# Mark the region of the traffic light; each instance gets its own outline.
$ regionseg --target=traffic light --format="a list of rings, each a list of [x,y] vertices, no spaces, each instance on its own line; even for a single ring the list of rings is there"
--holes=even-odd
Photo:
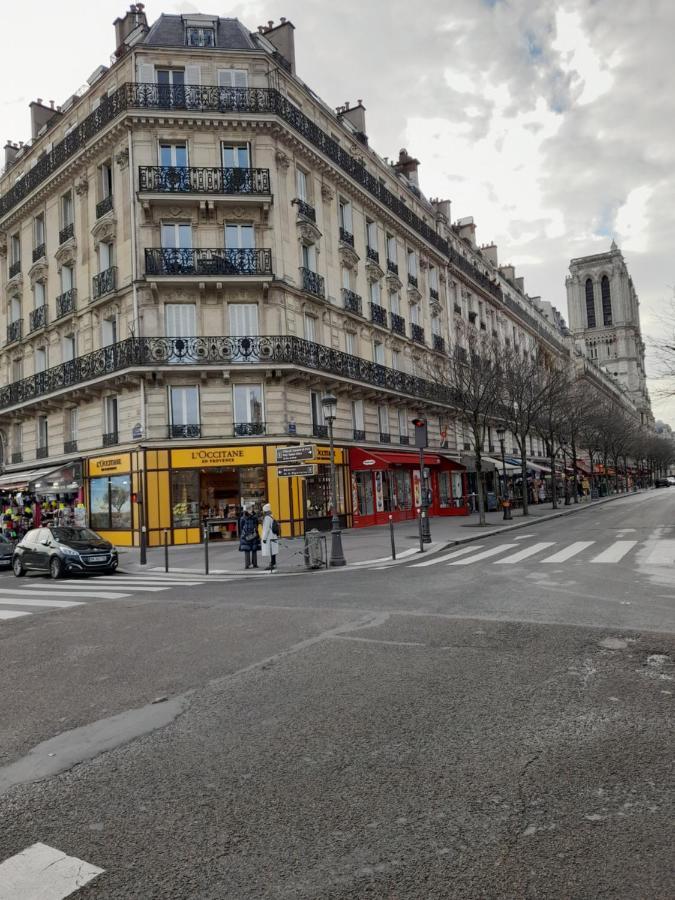
[[[428,444],[427,433],[427,420],[424,418],[416,418],[412,421],[415,428],[415,446],[418,448],[426,448]]]

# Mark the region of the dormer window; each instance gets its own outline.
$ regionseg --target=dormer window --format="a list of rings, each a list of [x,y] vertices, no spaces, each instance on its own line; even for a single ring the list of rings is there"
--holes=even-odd
[[[215,28],[211,27],[206,27],[186,26],[186,46],[191,47],[210,48],[215,47],[216,43],[215,38]]]

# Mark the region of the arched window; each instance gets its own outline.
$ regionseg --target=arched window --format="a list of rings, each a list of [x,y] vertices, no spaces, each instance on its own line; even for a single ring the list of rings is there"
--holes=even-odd
[[[612,325],[612,314],[610,288],[608,276],[604,275],[601,280],[601,292],[603,316],[603,322],[606,327]]]
[[[587,320],[587,324],[590,329],[596,327],[596,321],[594,299],[594,291],[592,279],[588,278],[585,283],[586,308]]]

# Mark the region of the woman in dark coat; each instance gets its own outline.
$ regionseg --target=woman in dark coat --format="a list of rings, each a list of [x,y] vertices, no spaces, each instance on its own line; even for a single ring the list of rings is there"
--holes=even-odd
[[[239,551],[245,553],[245,568],[248,569],[252,566],[257,569],[257,552],[261,549],[261,545],[258,530],[259,520],[250,507],[246,507],[239,521]]]

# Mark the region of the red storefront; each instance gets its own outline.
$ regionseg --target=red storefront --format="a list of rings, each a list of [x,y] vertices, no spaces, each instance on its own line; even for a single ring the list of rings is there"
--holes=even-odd
[[[420,502],[419,453],[400,451],[372,451],[360,448],[352,448],[349,452],[351,475],[353,521],[354,528],[388,523],[390,514],[396,522],[416,518]],[[465,468],[455,461],[431,452],[425,452],[424,465],[429,471],[429,486],[431,490],[431,502],[428,513],[432,516],[468,515],[469,511],[466,501],[467,491]]]

